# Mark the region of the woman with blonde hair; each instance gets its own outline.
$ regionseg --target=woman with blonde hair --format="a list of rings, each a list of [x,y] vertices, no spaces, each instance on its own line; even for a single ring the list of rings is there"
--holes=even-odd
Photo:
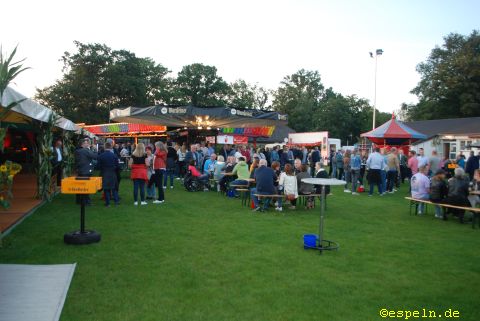
[[[158,199],[152,202],[156,204],[160,204],[164,202],[163,178],[166,170],[167,150],[163,142],[157,141],[155,144],[155,149],[153,165],[154,174],[151,178],[148,186],[152,186],[153,182],[157,186],[158,194]]]
[[[142,143],[138,143],[135,148],[130,161],[131,171],[131,179],[133,180],[134,188],[133,192],[134,194],[134,206],[138,205],[138,193],[140,192],[140,205],[146,205],[145,198],[145,184],[148,180],[147,169],[147,160],[145,150],[145,145]]]

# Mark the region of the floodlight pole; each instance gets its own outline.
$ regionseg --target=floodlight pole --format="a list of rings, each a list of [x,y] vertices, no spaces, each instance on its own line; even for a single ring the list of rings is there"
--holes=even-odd
[[[381,49],[377,49],[375,53],[375,71],[374,90],[374,98],[373,115],[373,119],[372,130],[376,128],[376,106],[377,86],[377,64],[378,56],[382,55],[383,54],[383,50]],[[371,52],[370,55],[373,59],[373,55]]]

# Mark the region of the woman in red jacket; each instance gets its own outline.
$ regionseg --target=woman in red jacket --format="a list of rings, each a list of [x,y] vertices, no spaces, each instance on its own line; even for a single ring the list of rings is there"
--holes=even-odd
[[[154,182],[158,190],[158,199],[152,202],[156,204],[160,204],[164,202],[163,178],[165,173],[166,169],[167,149],[163,143],[159,141],[155,143],[156,151],[155,149],[153,165],[154,173],[150,179],[149,186],[151,186]]]
[[[132,154],[131,161],[131,178],[134,184],[134,205],[138,205],[138,193],[140,190],[140,195],[141,205],[146,205],[145,198],[145,183],[148,181],[146,160],[145,147],[143,143],[139,143]]]

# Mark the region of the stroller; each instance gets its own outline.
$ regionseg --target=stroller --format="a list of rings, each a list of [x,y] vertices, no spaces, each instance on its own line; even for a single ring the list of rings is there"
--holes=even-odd
[[[187,171],[187,172],[184,178],[183,184],[186,190],[190,192],[193,192],[200,191],[206,188],[209,188],[209,184],[207,183],[202,182],[192,175],[191,171]]]

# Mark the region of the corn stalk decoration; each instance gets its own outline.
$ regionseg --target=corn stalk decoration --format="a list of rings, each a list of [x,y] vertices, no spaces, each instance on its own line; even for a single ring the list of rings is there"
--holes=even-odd
[[[34,166],[37,178],[37,193],[36,197],[40,199],[50,201],[55,191],[52,187],[52,179],[51,175],[52,171],[52,165],[51,160],[53,156],[53,151],[52,147],[53,139],[53,131],[59,116],[52,112],[48,122],[32,121],[32,126],[34,127],[36,134],[36,143],[34,149]]]
[[[75,137],[74,133],[70,131],[64,131],[63,136],[64,168],[64,177],[67,177],[72,176],[74,168],[75,158],[74,160],[75,145],[74,141]]]
[[[1,45],[0,47],[0,110],[0,152],[4,152],[4,141],[8,128],[8,127],[3,128],[1,122],[11,109],[24,100],[12,102],[5,106],[2,104],[4,92],[11,81],[21,73],[29,67],[24,68],[22,64],[25,59],[13,62],[13,60],[17,50],[17,46],[9,55],[4,55]]]

